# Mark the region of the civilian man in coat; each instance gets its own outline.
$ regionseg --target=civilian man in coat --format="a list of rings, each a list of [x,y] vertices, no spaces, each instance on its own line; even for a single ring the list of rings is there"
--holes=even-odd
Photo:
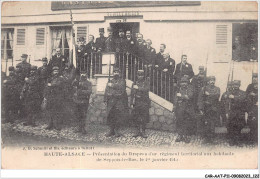
[[[194,76],[194,74],[193,70],[192,65],[187,62],[187,55],[182,55],[181,59],[181,63],[177,64],[175,74],[175,79],[177,83],[178,83],[178,82],[183,76],[187,76],[189,80]]]
[[[128,62],[128,76],[133,82],[134,80],[134,75],[136,74],[135,67],[135,62],[136,46],[136,42],[134,38],[133,38],[130,30],[127,30],[126,33],[126,53],[127,57],[126,58]]]
[[[114,68],[114,75],[112,80],[108,82],[105,90],[104,101],[107,106],[107,122],[110,128],[110,132],[105,135],[108,137],[113,136],[118,137],[120,136],[119,129],[124,124],[126,124],[128,116],[128,103],[126,93],[126,81],[121,77],[121,73],[119,69],[118,68]]]
[[[100,37],[96,38],[96,48],[97,52],[103,52],[105,49],[105,45],[106,37],[104,35],[104,28],[99,28],[99,33]]]
[[[86,59],[85,64],[85,69],[84,67],[83,71],[87,71],[88,76],[90,79],[91,58],[92,60],[92,76],[93,78],[95,74],[97,74],[101,73],[102,66],[101,68],[102,63],[100,58],[100,55],[93,53],[97,51],[96,43],[94,43],[94,37],[93,35],[89,35],[89,41],[87,45],[86,46],[86,54],[87,54],[85,58]]]
[[[76,45],[76,56],[77,68],[76,66],[77,72],[77,74],[78,76],[81,70],[85,70],[86,66],[86,59],[85,59],[87,54],[85,42],[85,38],[84,37],[80,37],[79,39],[79,43],[80,44]]]
[[[114,40],[113,35],[112,28],[110,27],[107,28],[108,33],[108,37],[106,38],[104,48],[104,52],[115,52],[115,38]]]
[[[149,81],[144,78],[144,71],[142,70],[138,70],[137,74],[137,78],[136,85],[134,82],[131,89],[131,96],[130,105],[133,109],[133,113],[134,123],[137,128],[137,134],[133,136],[136,137],[140,136],[144,138],[147,138],[147,135],[145,133],[146,125],[149,121],[149,110],[150,106],[149,91]]]
[[[26,54],[22,54],[21,59],[22,62],[21,62],[17,64],[20,68],[21,70],[21,74],[24,80],[25,78],[30,76],[31,64],[27,62],[28,55]]]
[[[65,67],[66,63],[68,63],[68,59],[63,55],[61,53],[61,49],[59,48],[56,49],[56,54],[52,56],[52,57],[48,65],[49,71],[50,73],[48,74],[51,74],[51,72],[53,69],[53,67],[58,67],[59,69],[59,73],[62,73]]]
[[[90,96],[92,92],[92,85],[90,81],[89,82],[87,78],[87,74],[85,71],[81,71],[80,78],[76,78],[73,82],[72,85],[74,89],[73,102],[74,100],[75,108],[75,114],[77,118],[78,122],[78,132],[80,132],[84,134],[86,133],[85,126],[85,122],[88,109],[89,102]]]

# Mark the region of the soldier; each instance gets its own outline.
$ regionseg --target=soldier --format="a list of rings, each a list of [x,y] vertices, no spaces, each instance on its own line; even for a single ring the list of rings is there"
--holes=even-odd
[[[85,43],[85,39],[84,37],[80,37],[79,40],[79,45],[76,46],[76,51],[77,67],[77,72],[78,76],[80,72],[82,69],[85,69],[85,56],[87,55],[87,51]]]
[[[70,102],[72,98],[72,93],[71,95],[72,87],[72,82],[76,75],[75,69],[73,65],[66,64],[65,68],[62,74],[63,78],[64,78],[63,89],[64,98],[64,102],[66,102],[70,103]]]
[[[182,77],[180,81],[180,87],[178,90],[174,99],[175,101],[174,103],[176,107],[174,110],[176,114],[176,127],[178,135],[177,140],[176,138],[175,142],[179,142],[184,141],[185,143],[189,143],[191,139],[187,136],[189,136],[193,126],[189,125],[193,119],[195,115],[195,113],[193,107],[193,89],[191,85],[189,83],[189,79],[186,77]]]
[[[253,73],[252,78],[252,83],[248,85],[247,90],[246,88],[247,100],[247,104],[248,120],[247,122],[250,129],[250,142],[255,143],[257,143],[258,139],[258,75],[257,73]]]
[[[37,73],[37,66],[32,66],[31,68],[31,72],[29,77],[25,79],[25,83],[23,89],[21,93],[21,98],[24,98],[25,104],[25,110],[27,114],[27,122],[23,124],[26,125],[30,125],[35,126],[35,118],[40,109],[41,99],[40,95],[39,82],[39,77]]]
[[[175,81],[177,82],[182,78],[180,77],[187,76],[189,80],[194,76],[194,71],[193,73],[192,65],[187,62],[187,55],[182,55],[181,59],[181,63],[177,64],[175,74]]]
[[[232,93],[233,88],[232,83],[231,81],[228,81],[226,90],[222,95],[220,101],[220,113],[222,121],[222,125],[226,126],[227,125],[227,121],[225,109],[225,106],[229,106],[230,99],[228,97],[229,94]]]
[[[23,78],[27,77],[31,74],[30,73],[31,64],[27,62],[27,59],[28,55],[26,54],[22,54],[21,59],[22,62],[21,62],[16,65],[20,66],[21,70],[21,74]]]
[[[23,88],[25,81],[24,82],[25,78],[26,77],[24,77],[22,69],[20,64],[17,64],[16,67],[15,75],[16,81],[16,87],[19,93],[19,96],[17,102],[17,104],[18,108],[17,106],[19,113],[19,118],[27,117],[26,116],[25,107],[24,103],[24,99],[20,99],[20,94]]]
[[[128,103],[126,93],[126,82],[125,80],[121,78],[120,71],[118,68],[114,68],[114,76],[112,80],[108,82],[106,88],[105,92],[104,101],[107,106],[107,122],[110,127],[110,132],[106,135],[107,137],[115,135],[115,137],[119,137],[120,136],[119,131],[120,126],[121,126],[126,123],[128,112]]]
[[[73,99],[75,106],[75,114],[77,118],[78,122],[78,132],[80,132],[84,134],[86,133],[85,126],[85,122],[86,116],[88,109],[89,102],[90,96],[92,92],[92,85],[90,81],[88,81],[86,72],[84,71],[82,71],[79,79],[75,79],[72,84],[74,91]]]
[[[125,35],[123,29],[119,29],[119,38],[118,38],[115,40],[116,52],[125,52],[126,50],[126,42]]]
[[[133,136],[136,137],[140,136],[144,138],[148,138],[147,137],[145,133],[146,124],[149,122],[149,110],[150,106],[149,91],[149,81],[144,78],[144,71],[142,70],[138,70],[137,75],[137,80],[136,84],[133,83],[131,90],[131,97],[130,104],[133,109],[134,119],[135,120],[134,122],[138,130],[136,135]]]
[[[205,143],[211,143],[213,138],[214,138],[215,128],[215,124],[219,118],[219,110],[218,108],[219,106],[220,88],[215,86],[215,80],[216,80],[215,76],[209,76],[208,79],[208,84],[201,89],[199,94],[198,101],[198,107],[201,115],[203,115],[203,125],[204,131]]]
[[[39,81],[39,85],[40,95],[43,101],[43,95],[44,89],[47,83],[48,76],[49,76],[51,75],[47,73],[49,72],[48,69],[48,61],[46,57],[42,58],[42,64],[43,64],[42,66],[38,68]]]
[[[107,28],[108,34],[108,36],[105,41],[105,47],[104,51],[107,52],[115,52],[115,42],[112,35],[113,35],[113,33],[111,27],[109,27]]]
[[[96,39],[96,46],[97,52],[103,52],[105,49],[105,45],[106,37],[104,37],[104,28],[99,28],[99,33],[100,37]]]
[[[5,122],[9,122],[13,123],[16,118],[17,118],[18,112],[18,106],[17,102],[19,101],[19,97],[20,95],[17,86],[15,72],[14,72],[15,70],[13,66],[10,66],[9,69],[9,74],[3,82],[3,101],[2,105],[4,106],[5,118]]]
[[[204,66],[199,66],[199,73],[192,78],[191,84],[193,85],[194,91],[194,107],[195,111],[198,111],[198,107],[197,105],[199,92],[201,91],[202,87],[206,85],[206,76]]]
[[[49,71],[52,71],[53,67],[57,66],[58,68],[59,66],[59,72],[62,73],[63,69],[64,71],[65,65],[67,62],[68,64],[68,59],[64,56],[61,54],[61,49],[59,48],[56,49],[56,54],[53,56],[52,57],[48,65]]]
[[[234,80],[232,86],[233,84],[233,89],[229,94],[228,92],[228,97],[230,100],[230,104],[226,104],[225,108],[226,114],[226,116],[228,120],[228,125],[227,127],[230,139],[230,145],[239,145],[241,133],[241,131],[245,125],[245,113],[247,109],[246,108],[246,93],[243,91],[239,89],[241,84],[240,80]]]
[[[49,118],[50,120],[48,125],[46,129],[48,130],[52,129],[61,130],[62,120],[63,98],[64,97],[62,92],[63,90],[64,77],[61,74],[60,76],[59,67],[54,66],[56,67],[53,67],[52,77],[48,80],[47,86],[45,88],[44,95],[44,99],[43,103],[47,104],[46,105],[46,110],[47,110],[50,117]]]

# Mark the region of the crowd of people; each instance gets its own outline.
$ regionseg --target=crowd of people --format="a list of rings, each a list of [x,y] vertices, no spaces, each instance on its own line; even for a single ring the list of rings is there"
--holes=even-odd
[[[75,105],[75,115],[78,120],[78,128],[79,132],[85,133],[85,122],[90,96],[92,92],[92,85],[88,78],[92,61],[85,62],[86,56],[94,52],[107,52],[124,53],[140,57],[142,63],[141,67],[136,69],[136,80],[134,76],[130,95],[131,99],[129,105],[126,90],[125,74],[121,72],[126,68],[117,64],[113,72],[113,79],[109,80],[106,87],[104,98],[104,102],[107,106],[107,121],[110,127],[110,130],[107,136],[120,136],[119,129],[123,124],[129,124],[125,121],[130,119],[129,110],[129,106],[132,110],[131,117],[137,129],[136,137],[140,136],[146,138],[147,136],[145,132],[146,125],[149,121],[149,111],[150,105],[149,92],[151,89],[151,82],[158,81],[172,85],[172,88],[158,90],[153,92],[160,95],[164,93],[171,93],[174,98],[170,99],[174,105],[173,111],[176,115],[176,128],[178,136],[175,142],[184,142],[189,143],[191,135],[195,134],[203,137],[206,143],[210,143],[214,141],[215,133],[215,126],[221,118],[223,123],[227,127],[230,145],[239,145],[241,140],[241,130],[247,124],[250,128],[249,139],[253,142],[257,142],[258,106],[258,74],[252,74],[252,82],[245,91],[240,90],[240,80],[233,80],[229,82],[225,93],[221,95],[219,87],[215,86],[216,77],[212,76],[207,76],[206,71],[204,66],[200,66],[198,75],[194,75],[192,65],[187,62],[187,55],[182,55],[180,63],[175,66],[175,61],[171,59],[169,53],[165,52],[166,47],[165,43],[160,45],[160,52],[156,53],[155,49],[151,47],[152,41],[148,40],[144,41],[141,33],[137,34],[134,39],[130,31],[126,31],[126,38],[123,30],[119,28],[119,37],[115,39],[112,35],[112,29],[108,27],[108,37],[104,37],[104,28],[99,28],[100,37],[94,42],[94,35],[89,35],[89,43],[85,45],[85,38],[79,38],[79,44],[76,49],[77,59],[77,64],[75,68],[66,57],[61,54],[61,49],[56,49],[56,53],[49,61],[45,58],[42,59],[43,65],[39,68],[30,65],[27,61],[27,55],[23,54],[21,57],[22,62],[16,65],[16,70],[13,66],[9,67],[9,77],[2,77],[3,96],[2,101],[4,108],[6,122],[13,122],[18,117],[22,117],[26,116],[26,121],[23,125],[35,125],[36,118],[41,109],[48,111],[50,121],[47,129],[54,129],[61,130],[62,117],[61,117],[64,101],[72,99]],[[169,75],[168,77],[162,78],[152,76],[153,69]],[[82,64],[86,65],[86,68],[81,68]],[[130,63],[130,68],[134,64]]]

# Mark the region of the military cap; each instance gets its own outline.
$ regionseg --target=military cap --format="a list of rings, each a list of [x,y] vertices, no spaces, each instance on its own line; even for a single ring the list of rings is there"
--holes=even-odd
[[[107,31],[112,32],[112,28],[110,26],[109,28],[108,26]]]
[[[252,77],[258,77],[258,73],[254,73],[253,72]]]
[[[189,80],[186,76],[183,76],[180,81],[181,82],[187,82],[188,84]]]
[[[47,62],[48,61],[46,57],[44,57],[43,56],[42,61]]]
[[[85,41],[85,38],[84,37],[80,37],[79,40],[79,41],[83,42],[81,41]]]
[[[241,81],[239,80],[234,80],[232,83],[232,84],[237,85],[241,85]]]
[[[37,70],[37,66],[31,66],[31,70],[33,71]]]
[[[144,70],[138,70],[137,73],[138,76],[143,76],[144,74]]]
[[[104,28],[99,28],[99,32],[104,32]]]
[[[113,71],[116,72],[120,73],[122,71],[117,67],[115,67]]]
[[[55,66],[51,69],[54,71],[55,70],[59,70],[59,67],[57,66]]]
[[[204,66],[199,66],[199,70],[204,70]]]
[[[16,69],[12,66],[11,65],[8,69],[10,70],[8,71],[14,71]]]
[[[23,58],[27,58],[29,56],[26,54],[22,54],[21,57]]]
[[[122,28],[121,29],[120,27],[119,32],[124,32]]]
[[[208,81],[212,80],[216,80],[215,76],[208,76]]]

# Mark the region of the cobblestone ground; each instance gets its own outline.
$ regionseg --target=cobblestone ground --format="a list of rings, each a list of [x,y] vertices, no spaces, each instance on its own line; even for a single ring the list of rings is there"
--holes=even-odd
[[[146,139],[139,137],[136,138],[132,137],[135,133],[136,129],[132,127],[128,128],[122,128],[119,132],[123,135],[117,138],[113,137],[105,137],[105,134],[110,130],[106,125],[94,124],[89,124],[86,126],[87,134],[76,133],[76,126],[65,126],[61,131],[53,130],[46,130],[47,124],[43,123],[38,123],[36,127],[28,126],[24,126],[22,121],[17,121],[13,124],[8,123],[2,124],[2,131],[13,131],[24,135],[24,137],[29,136],[38,136],[45,138],[56,139],[57,141],[62,140],[67,140],[76,141],[84,143],[93,143],[110,146],[117,146],[119,145],[127,147],[131,146],[136,148],[151,147],[162,147],[166,148],[179,147],[208,147],[213,148],[215,147],[222,148],[230,147],[228,143],[223,134],[218,134],[212,144],[204,144],[202,139],[196,136],[191,136],[191,143],[185,143],[181,142],[176,144],[175,139],[177,138],[177,134],[175,133],[147,129],[148,138]],[[256,146],[243,144],[240,146],[231,146],[237,148],[253,148]],[[2,132],[2,136],[6,133]]]

